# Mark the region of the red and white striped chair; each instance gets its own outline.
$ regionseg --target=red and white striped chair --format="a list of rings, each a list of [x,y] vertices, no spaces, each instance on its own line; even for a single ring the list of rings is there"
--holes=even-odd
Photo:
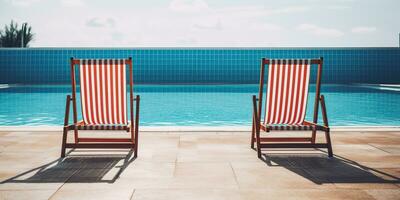
[[[261,150],[264,148],[327,148],[329,157],[333,156],[330,136],[330,132],[326,110],[324,96],[320,94],[322,67],[323,61],[322,57],[318,59],[307,60],[303,59],[262,59],[258,98],[253,94],[253,121],[251,143],[253,149],[256,142],[258,157],[261,158]],[[316,84],[316,93],[314,105],[314,111],[313,122],[309,122],[305,120],[306,109],[307,105],[310,74],[311,65],[318,65]],[[303,131],[308,130],[312,131],[311,137],[260,137],[260,129],[266,132],[277,131]],[[264,120],[261,121],[262,115],[262,105],[265,65],[268,65],[268,85],[265,104],[264,115]],[[325,131],[326,143],[316,143],[316,131]],[[323,117],[323,125],[317,124],[318,118],[318,110],[320,103]]]
[[[134,99],[133,92],[133,81],[132,58],[126,59],[75,59],[71,58],[71,73],[72,95],[67,95],[63,137],[62,142],[61,157],[65,157],[66,148],[126,148],[134,150],[134,157],[137,157],[138,147],[139,104],[140,100],[139,94]],[[78,130],[124,130],[130,133],[128,138],[95,138],[79,137]],[[79,74],[81,108],[83,120],[78,121],[77,116],[76,85],[75,66],[78,66]],[[126,66],[129,65],[129,76],[130,106],[129,112],[130,116],[130,122],[128,122],[127,114],[126,81]],[[67,143],[67,135],[69,130],[74,130],[74,143]],[[73,117],[73,124],[69,125],[69,114],[71,101],[72,101]],[[133,103],[136,100],[136,107],[135,118]]]

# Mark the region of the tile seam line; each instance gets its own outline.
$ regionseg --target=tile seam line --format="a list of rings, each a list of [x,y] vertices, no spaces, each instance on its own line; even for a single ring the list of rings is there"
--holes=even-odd
[[[178,161],[178,156],[177,154],[174,162],[174,168],[172,177],[175,178],[176,173],[177,169]],[[179,135],[178,145],[176,146],[178,146],[178,150],[179,150],[181,139],[181,135]]]
[[[241,188],[237,179],[237,176],[234,169],[232,164],[230,160],[229,163],[229,164],[233,173],[235,181],[239,190],[241,189]]]
[[[131,194],[129,199],[132,200],[133,200],[134,192],[135,194],[136,190],[137,189],[133,188],[132,194]]]
[[[72,177],[81,169],[79,168],[75,169],[75,172],[70,176],[68,178],[62,185],[58,188],[57,189],[48,199],[48,200],[52,200],[56,193],[68,182],[71,178]]]
[[[381,148],[376,146],[372,143],[367,143],[368,145],[372,147],[382,151],[389,154],[393,154]]]

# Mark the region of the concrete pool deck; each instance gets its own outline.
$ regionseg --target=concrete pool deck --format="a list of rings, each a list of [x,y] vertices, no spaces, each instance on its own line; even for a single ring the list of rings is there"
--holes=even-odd
[[[187,130],[143,131],[140,135],[139,158],[132,160],[127,150],[74,150],[63,160],[59,159],[61,139],[61,131],[39,129],[33,131],[23,130],[0,130],[0,199],[164,199],[364,199],[400,199],[400,132],[397,127],[393,129],[337,130],[332,132],[333,147],[335,158],[329,159],[324,151],[314,150],[291,151],[285,150],[264,152],[263,160],[258,159],[255,151],[249,148],[249,132],[241,131],[217,131],[191,132]]]

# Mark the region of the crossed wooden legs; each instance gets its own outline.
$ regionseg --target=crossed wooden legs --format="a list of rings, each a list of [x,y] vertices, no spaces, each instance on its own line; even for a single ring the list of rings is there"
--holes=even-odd
[[[329,157],[333,157],[332,145],[330,135],[330,130],[328,126],[328,122],[326,113],[325,100],[323,95],[321,95],[320,99],[322,111],[323,116],[324,126],[320,125],[314,125],[314,128],[312,130],[312,136],[308,138],[272,138],[260,137],[261,126],[260,123],[260,116],[257,110],[257,99],[255,95],[253,97],[253,118],[251,139],[251,143],[250,147],[254,149],[254,144],[257,144],[256,148],[258,157],[261,158],[261,150],[264,148],[327,148],[328,154]],[[317,129],[325,132],[325,137],[326,143],[316,143],[315,141]],[[267,128],[265,128],[267,133],[271,131]]]
[[[67,98],[65,116],[61,149],[61,157],[65,157],[66,148],[123,148],[132,149],[134,152],[134,157],[137,158],[138,148],[138,136],[139,116],[139,112],[140,96],[137,94],[136,98],[131,100],[131,106],[133,106],[133,101],[136,101],[135,121],[131,120],[130,126],[126,125],[105,125],[93,126],[77,125],[76,121],[73,125],[68,125],[69,119],[69,113],[70,103],[72,100],[70,95],[68,95]],[[78,138],[78,130],[126,130],[131,132],[131,138]],[[70,130],[74,130],[74,134],[75,138],[74,143],[67,143],[67,135]],[[133,107],[131,110],[131,117],[133,117]]]

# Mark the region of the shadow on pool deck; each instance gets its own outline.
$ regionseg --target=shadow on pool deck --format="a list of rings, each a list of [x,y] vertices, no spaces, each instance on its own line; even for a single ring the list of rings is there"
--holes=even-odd
[[[94,155],[69,155],[63,159],[61,158],[41,166],[27,171],[1,182],[1,184],[8,183],[65,183],[63,182],[72,183],[114,183],[128,166],[132,162],[136,159],[132,157],[132,150],[126,156],[122,155],[111,155],[109,154],[104,156]]]
[[[324,155],[312,153],[308,154],[286,154],[270,153],[263,156],[263,160],[269,167],[283,167],[317,184],[334,183],[400,183],[400,178],[378,170],[361,165],[355,162],[339,156],[333,158],[329,158]],[[130,152],[127,156],[119,155],[98,156],[94,155],[86,156],[69,156],[63,159],[58,159],[45,165],[29,170],[4,181],[0,184],[9,183],[103,183],[114,183],[128,166],[131,162],[135,161]]]
[[[356,162],[337,155],[331,159],[325,155],[317,154],[313,153],[307,154],[302,153],[297,155],[276,153],[268,153],[267,155],[263,154],[262,160],[270,167],[283,167],[317,184],[334,183],[400,183],[400,178],[390,174],[371,168],[361,165]]]

